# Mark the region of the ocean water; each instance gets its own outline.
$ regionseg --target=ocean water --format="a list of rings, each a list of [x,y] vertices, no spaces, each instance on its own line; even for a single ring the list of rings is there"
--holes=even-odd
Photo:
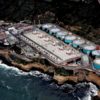
[[[91,100],[91,96],[96,95],[98,89],[97,88],[94,84],[90,83],[85,83],[87,82],[81,83],[77,83],[79,84],[72,86],[74,85],[68,84],[67,83],[65,84],[60,86],[55,83],[49,75],[41,73],[41,72],[34,70],[33,72],[33,70],[29,72],[24,72],[14,67],[8,66],[4,64],[0,64],[0,100]]]

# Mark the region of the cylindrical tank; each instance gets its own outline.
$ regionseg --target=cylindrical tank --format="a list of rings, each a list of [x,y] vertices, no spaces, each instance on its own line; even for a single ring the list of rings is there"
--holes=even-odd
[[[93,62],[93,67],[98,70],[100,70],[100,58],[96,58]]]
[[[74,40],[72,44],[72,46],[76,48],[85,43],[85,40],[81,39],[77,39],[79,40]]]
[[[42,25],[42,30],[46,31],[54,25],[51,24],[46,24]]]
[[[61,30],[58,28],[52,28],[49,30],[49,34],[53,35],[57,35],[55,34]]]
[[[64,42],[67,43],[72,43],[76,38],[76,36],[72,35],[68,35],[67,37],[66,35]]]
[[[64,31],[59,31],[61,32],[57,32],[56,37],[62,40],[64,39],[67,34],[68,36],[68,33]]]
[[[96,46],[91,44],[86,44],[82,46],[82,49],[85,54],[89,54],[96,49]]]
[[[95,50],[93,51],[92,52],[92,56],[95,58],[99,58],[100,56],[100,50]]]
[[[85,66],[85,67],[90,65],[89,56],[87,55],[82,55],[81,60],[82,65]]]

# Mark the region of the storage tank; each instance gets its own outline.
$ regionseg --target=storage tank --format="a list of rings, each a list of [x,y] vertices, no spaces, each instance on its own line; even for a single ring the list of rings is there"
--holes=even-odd
[[[74,40],[72,44],[73,47],[77,48],[81,45],[85,43],[85,40],[81,39],[77,39],[79,40]]]
[[[81,64],[85,67],[90,65],[89,56],[87,55],[82,55],[81,60]]]
[[[61,32],[57,32],[56,37],[62,40],[64,40],[65,36],[69,34],[68,33],[64,31],[59,31]]]
[[[96,50],[92,51],[92,56],[95,58],[100,58],[100,50]]]
[[[85,44],[82,46],[82,50],[85,54],[89,54],[96,49],[96,46],[92,44]]]
[[[72,35],[68,35],[67,37],[66,35],[64,42],[70,44],[68,43],[72,43],[76,38],[76,36]]]
[[[93,67],[98,70],[100,70],[100,58],[96,58],[93,62]]]
[[[45,31],[48,31],[49,27],[50,28],[54,26],[51,24],[45,24],[43,25],[42,25],[41,29]]]
[[[49,34],[54,35],[56,35],[57,32],[62,31],[58,28],[52,28],[49,30]]]

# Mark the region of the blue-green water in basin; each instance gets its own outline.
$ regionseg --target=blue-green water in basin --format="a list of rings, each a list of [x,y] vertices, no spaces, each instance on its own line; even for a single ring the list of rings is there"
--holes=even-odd
[[[87,95],[88,89],[88,85],[83,85],[84,88],[81,88],[82,86],[79,88],[79,86],[72,86],[71,84],[67,84],[65,85],[59,86],[55,83],[53,82],[51,77],[45,74],[41,73],[37,71],[24,72],[16,68],[10,67],[6,65],[2,64],[0,66],[0,100],[87,100],[89,99],[84,99]],[[76,90],[72,92],[71,93],[67,93],[63,91],[65,89],[63,88],[69,89]],[[78,99],[81,98],[83,99]]]

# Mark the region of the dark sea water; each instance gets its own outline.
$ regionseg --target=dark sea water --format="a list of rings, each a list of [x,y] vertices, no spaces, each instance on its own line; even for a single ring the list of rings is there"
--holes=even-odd
[[[92,92],[91,94],[91,90],[89,84],[91,84],[92,83],[80,83],[74,86],[70,84],[65,84],[61,86],[59,86],[55,83],[53,82],[51,77],[38,71],[36,71],[24,72],[16,68],[7,66],[8,65],[2,64],[0,66],[0,100],[91,100],[90,95],[94,95],[93,92],[93,91],[97,89],[95,85],[92,84],[93,85]],[[72,91],[70,92],[68,94],[68,91]]]

